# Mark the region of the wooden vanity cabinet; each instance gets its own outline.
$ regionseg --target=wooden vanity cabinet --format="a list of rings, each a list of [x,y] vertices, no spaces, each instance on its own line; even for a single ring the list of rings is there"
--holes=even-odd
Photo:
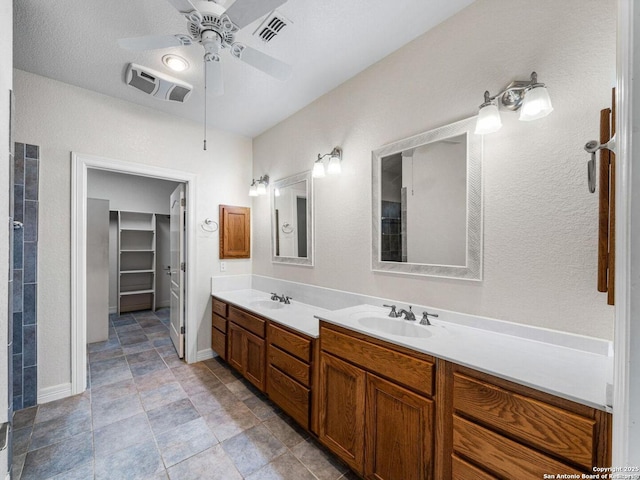
[[[602,411],[566,400],[466,368],[454,365],[451,376],[452,394],[450,400],[451,416],[451,459],[452,479],[457,480],[504,478],[516,478],[523,480],[538,480],[546,474],[562,473],[579,475],[593,473],[593,466],[610,466],[610,415]]]
[[[311,383],[313,339],[284,327],[269,323],[267,327],[267,393],[270,399],[304,428],[310,430]]]
[[[226,320],[227,312],[227,304],[213,297],[212,302],[212,333],[211,346],[212,350],[218,354],[223,360],[227,360],[227,318]]]
[[[227,348],[227,361],[250,382],[263,393],[266,389],[265,362],[266,343],[265,338],[265,320],[248,313],[233,306],[229,306],[228,319]]]
[[[434,358],[429,356],[407,350],[338,327],[321,322],[318,418],[320,441],[350,466],[353,470],[367,478],[382,480],[424,480],[433,478],[434,440],[434,402],[431,397],[434,391],[433,384]]]

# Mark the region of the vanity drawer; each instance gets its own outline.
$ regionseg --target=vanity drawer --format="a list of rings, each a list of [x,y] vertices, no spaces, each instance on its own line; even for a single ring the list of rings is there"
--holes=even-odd
[[[590,469],[593,463],[594,441],[596,437],[596,421],[548,404],[541,401],[518,394],[456,372],[454,376],[454,385],[453,404],[454,410],[505,433],[532,446],[564,458]]]
[[[268,369],[267,392],[270,398],[305,429],[309,430],[309,416],[310,390],[304,387],[281,372],[276,368],[270,365]]]
[[[544,474],[555,473],[572,474],[581,476],[582,472],[543,454],[462,418],[454,414],[453,421],[453,447],[455,452],[474,462],[478,463],[497,476],[503,478],[511,478],[521,480],[539,480],[544,478]]]
[[[214,297],[213,299],[212,297],[212,311],[222,317],[227,317],[227,304],[219,300]]]
[[[497,478],[485,472],[460,458],[454,455],[452,458],[452,480],[498,480]]]
[[[233,306],[229,306],[228,319],[240,326],[260,337],[265,338],[265,327],[266,321]]]
[[[308,363],[311,361],[311,340],[298,335],[276,326],[270,323],[268,327],[268,338],[270,343],[279,347],[288,353]]]
[[[224,333],[226,333],[227,327],[227,322],[226,318],[224,318],[214,313],[212,315],[212,326],[220,331]]]
[[[223,333],[215,328],[212,328],[212,337],[211,346],[212,350],[216,352],[223,360],[227,360],[226,349],[226,334]]]
[[[428,395],[433,395],[434,387],[434,363],[424,360],[338,332],[323,326],[320,330],[321,348],[326,351],[381,375]]]
[[[285,352],[271,343],[268,348],[268,363],[276,367],[298,381],[302,384],[308,387],[310,386],[310,366]]]

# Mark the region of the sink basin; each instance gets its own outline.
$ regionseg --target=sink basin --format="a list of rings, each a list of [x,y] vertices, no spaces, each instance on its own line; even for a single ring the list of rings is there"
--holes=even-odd
[[[284,308],[284,304],[279,302],[268,300],[261,300],[259,301],[254,301],[250,303],[250,306],[257,308],[268,309],[272,310]]]
[[[392,335],[417,338],[428,338],[432,336],[434,332],[427,327],[420,326],[406,320],[383,318],[376,316],[366,316],[358,319],[359,324],[366,328],[383,333]]]

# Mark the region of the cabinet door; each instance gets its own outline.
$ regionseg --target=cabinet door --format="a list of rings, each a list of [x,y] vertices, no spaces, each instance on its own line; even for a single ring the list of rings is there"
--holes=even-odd
[[[227,355],[229,364],[241,373],[244,373],[245,363],[243,360],[245,348],[244,347],[245,338],[244,334],[244,330],[233,323],[229,321],[228,328],[228,338],[227,336],[228,344]]]
[[[224,205],[219,205],[219,212],[220,229],[219,240],[219,259],[240,258],[250,258],[250,208]]]
[[[322,351],[320,358],[319,393],[319,437],[322,442],[347,464],[358,473],[362,473],[364,465],[365,371]]]
[[[366,375],[366,417],[365,438],[366,451],[365,478],[380,480],[423,480],[432,479],[433,471],[433,401],[371,374]]]
[[[265,340],[244,330],[246,354],[245,368],[243,373],[246,378],[261,391],[265,392],[265,363],[266,359],[265,350]]]

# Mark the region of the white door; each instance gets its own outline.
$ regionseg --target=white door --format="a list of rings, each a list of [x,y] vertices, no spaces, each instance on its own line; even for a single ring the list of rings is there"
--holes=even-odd
[[[184,184],[178,186],[170,196],[170,336],[180,358],[184,358],[185,333],[184,324],[184,306],[185,240],[185,195]]]

